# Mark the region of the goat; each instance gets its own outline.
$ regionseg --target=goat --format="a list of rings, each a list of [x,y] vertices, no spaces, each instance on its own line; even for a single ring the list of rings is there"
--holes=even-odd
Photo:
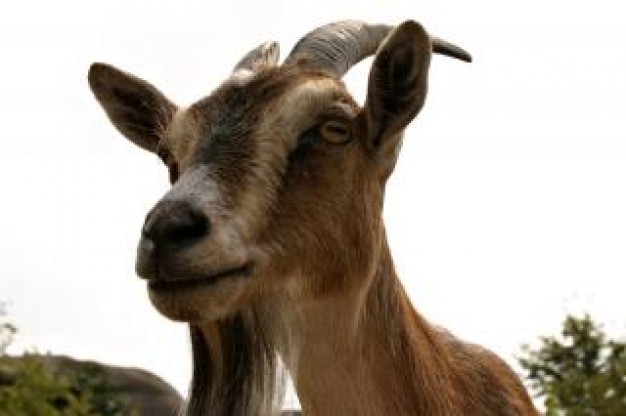
[[[231,76],[211,94],[186,108],[178,107],[147,82],[100,62],[90,66],[88,84],[115,127],[133,143],[158,155],[169,169],[172,186],[146,216],[137,252],[136,271],[146,282],[151,303],[168,318],[189,323],[193,357],[193,372],[186,415],[265,416],[279,412],[285,368],[291,374],[305,415],[534,415],[538,414],[520,380],[500,358],[483,348],[461,342],[443,330],[431,325],[413,309],[393,266],[381,214],[385,184],[396,163],[404,130],[425,102],[431,54],[438,53],[471,62],[470,55],[457,46],[428,35],[420,24],[409,20],[395,27],[346,20],[317,28],[302,38],[280,66],[277,42],[267,42],[247,53],[235,67]],[[361,108],[347,91],[340,78],[352,65],[375,53],[365,103]]]

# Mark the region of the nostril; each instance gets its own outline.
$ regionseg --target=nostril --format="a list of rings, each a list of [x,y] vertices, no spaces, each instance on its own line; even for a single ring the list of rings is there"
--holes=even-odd
[[[186,212],[178,212],[174,214],[174,218],[166,225],[168,225],[164,231],[163,229],[165,241],[173,243],[187,240],[193,240],[204,236],[207,232],[208,226],[208,222],[206,218],[203,214],[190,210]]]
[[[205,214],[187,202],[181,201],[171,201],[165,200],[158,203],[155,207],[148,215],[142,231],[143,236],[153,241],[158,244],[169,244],[187,242],[198,239],[209,233],[209,221]]]

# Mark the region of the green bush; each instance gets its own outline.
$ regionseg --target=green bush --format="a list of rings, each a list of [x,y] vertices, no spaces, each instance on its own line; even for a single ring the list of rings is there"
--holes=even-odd
[[[26,354],[19,357],[0,356],[0,415],[7,416],[132,416],[136,414],[129,405],[122,400],[120,392],[109,384],[98,368],[86,366],[78,370],[58,369],[51,365],[45,356],[33,354]]]
[[[52,374],[45,370],[43,361],[40,357],[33,355],[26,355],[18,359],[5,356],[0,358],[0,371],[3,375],[3,382],[0,386],[0,415],[21,416],[84,416],[97,414],[91,412],[91,398],[89,394],[78,394],[70,380],[62,375]]]
[[[75,370],[64,369],[53,365],[50,357],[36,354],[27,354],[17,357],[7,355],[6,350],[17,330],[15,326],[6,320],[4,305],[0,302],[0,415],[5,416],[132,416],[136,414],[130,407],[122,401],[120,394],[108,383],[101,370],[95,365],[91,366],[87,365]]]
[[[536,351],[526,346],[523,355],[519,360],[521,365],[525,370],[532,387],[544,401],[547,416],[626,416],[626,343],[608,339],[603,330],[587,315],[582,318],[568,316],[564,322],[561,337],[542,337],[540,346]]]

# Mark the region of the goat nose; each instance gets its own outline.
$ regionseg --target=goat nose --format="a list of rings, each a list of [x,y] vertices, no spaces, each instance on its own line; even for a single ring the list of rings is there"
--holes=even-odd
[[[152,241],[157,245],[190,242],[198,239],[209,233],[209,220],[201,211],[188,202],[175,200],[163,200],[156,205],[147,217],[142,230],[143,237]]]

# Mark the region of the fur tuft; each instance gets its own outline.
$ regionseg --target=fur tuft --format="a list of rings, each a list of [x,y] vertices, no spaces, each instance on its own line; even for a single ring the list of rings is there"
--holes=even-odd
[[[193,373],[190,391],[190,398],[184,416],[265,416],[279,414],[283,399],[285,373],[279,362],[277,355],[256,315],[248,311],[212,324],[211,330],[203,332],[213,334],[212,339],[207,340],[200,328],[190,325],[193,360]]]

